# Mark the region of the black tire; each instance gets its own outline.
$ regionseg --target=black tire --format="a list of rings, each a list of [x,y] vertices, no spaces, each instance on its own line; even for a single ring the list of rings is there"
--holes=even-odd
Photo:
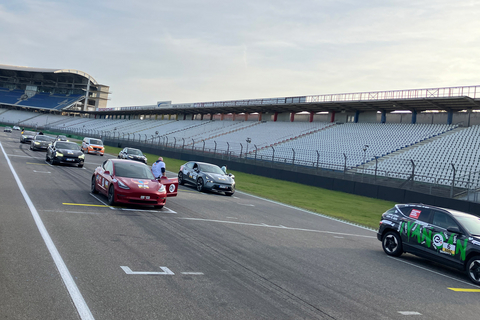
[[[179,185],[184,185],[185,182],[183,178],[183,173],[180,171],[178,174],[178,181]]]
[[[107,199],[108,197],[108,204],[112,206],[113,205],[115,204],[114,198],[115,199],[114,191],[114,187],[115,186],[111,185],[108,190]]]
[[[32,145],[30,145],[30,150],[33,150]]]
[[[104,154],[101,154],[101,156],[104,156]]]
[[[228,192],[225,192],[225,195],[227,196],[231,196],[235,193],[235,189],[236,188],[232,187],[232,191]]]
[[[82,164],[78,164],[78,168],[83,168],[84,165]]]
[[[51,159],[50,157],[50,164],[52,165],[56,165],[57,163],[57,162],[53,156]]]
[[[46,160],[44,161],[49,162],[50,160],[48,156],[48,151],[46,154]]]
[[[204,185],[203,178],[200,177],[197,179],[196,186],[197,191],[202,192],[204,189]]]
[[[394,231],[388,231],[383,237],[382,242],[382,246],[384,251],[387,255],[396,257],[400,256],[403,252],[402,240],[401,239],[398,233]]]
[[[91,183],[91,193],[96,194],[98,193],[98,191],[96,187],[96,177],[94,176],[92,176]]]
[[[475,256],[471,258],[467,261],[466,267],[466,271],[467,275],[472,282],[477,285],[480,285],[480,256]]]

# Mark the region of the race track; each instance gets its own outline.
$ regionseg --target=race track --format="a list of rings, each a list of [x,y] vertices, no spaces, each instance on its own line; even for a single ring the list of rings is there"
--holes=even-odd
[[[337,221],[284,205],[238,192],[232,197],[211,193],[199,193],[191,186],[181,186],[177,198],[168,198],[166,207],[161,210],[137,207],[108,207],[104,196],[90,194],[90,180],[94,169],[110,156],[86,155],[84,169],[65,165],[52,166],[45,162],[45,152],[29,151],[29,145],[18,143],[21,135],[17,132],[0,134],[0,319],[279,319],[478,319],[480,312],[479,293],[464,290],[478,289],[461,273],[410,255],[404,255],[397,259],[385,255],[374,231]],[[176,176],[178,168],[167,168],[169,176]]]

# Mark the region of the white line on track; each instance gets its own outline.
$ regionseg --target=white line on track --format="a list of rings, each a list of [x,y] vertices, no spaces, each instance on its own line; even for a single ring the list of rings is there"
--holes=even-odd
[[[23,185],[15,171],[0,141],[0,146],[12,173],[23,196],[30,210],[39,231],[51,255],[58,270],[67,289],[82,320],[94,319],[92,314],[77,286],[73,278],[68,269],[51,238],[36,209],[23,186]]]
[[[428,271],[435,274],[451,279],[462,283],[465,284],[469,284],[467,285],[473,286],[478,288],[478,286],[477,286],[472,283],[468,282],[452,277],[446,275],[423,267],[417,265],[403,260],[398,258],[387,256],[390,258],[403,263],[416,267],[423,270]]]
[[[318,216],[345,224],[356,227],[366,230],[370,231],[377,232],[377,230],[363,226],[352,223],[339,219],[335,218],[316,212],[314,212],[300,208],[289,205],[275,201],[257,196],[243,192],[239,191],[235,191],[238,193],[242,194],[258,199],[262,200],[282,206],[290,208],[307,213]]]
[[[12,157],[23,157],[33,159],[46,159],[43,157],[35,157],[23,155],[18,155],[10,154],[7,156]]]
[[[104,205],[108,207],[113,210],[117,209],[125,211],[136,211],[155,212],[166,212],[173,213],[177,214],[178,213],[166,207],[164,207],[162,211],[157,211],[145,209],[137,209],[121,208],[110,206],[106,203],[100,199],[96,196],[91,193],[89,194]]]
[[[251,223],[246,223],[230,221],[215,220],[209,219],[191,218],[187,218],[183,217],[178,219],[189,220],[197,221],[212,222],[223,223],[228,224],[232,224],[252,226],[271,228],[275,228],[279,229],[299,231],[311,232],[331,234],[338,235],[352,236],[356,237],[369,238],[376,238],[376,236],[371,236],[351,234],[338,232],[334,232],[318,230],[299,228],[280,226],[268,225],[263,223],[259,224]]]

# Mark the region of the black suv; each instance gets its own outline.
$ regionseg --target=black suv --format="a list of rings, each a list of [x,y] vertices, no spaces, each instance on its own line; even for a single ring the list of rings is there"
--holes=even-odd
[[[421,204],[398,204],[383,213],[377,236],[378,240],[382,241],[382,246],[385,253],[391,256],[399,256],[405,252],[411,253],[458,269],[466,272],[471,281],[480,286],[480,217],[459,211]]]

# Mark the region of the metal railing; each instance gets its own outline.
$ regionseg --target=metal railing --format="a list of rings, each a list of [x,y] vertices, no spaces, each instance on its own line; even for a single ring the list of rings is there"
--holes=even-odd
[[[410,163],[410,167],[401,169],[384,168],[379,166],[377,156],[373,160],[365,159],[365,154],[343,154],[343,162],[323,162],[319,156],[312,160],[306,160],[300,157],[301,153],[292,148],[289,156],[278,156],[272,147],[272,154],[262,154],[257,146],[229,143],[219,145],[215,140],[213,147],[206,145],[205,141],[196,142],[192,139],[181,138],[133,133],[120,133],[115,130],[104,131],[95,129],[84,130],[80,128],[75,129],[55,128],[56,131],[77,136],[86,136],[103,139],[106,144],[121,146],[149,147],[160,150],[182,151],[232,161],[254,164],[258,166],[277,168],[298,172],[302,172],[320,176],[331,177],[347,180],[356,181],[410,190],[432,195],[460,199],[473,202],[480,202],[480,172],[473,170],[467,174],[460,174],[454,164],[441,164],[433,162],[417,162],[411,159],[402,159]],[[448,174],[422,174],[420,169],[426,166],[437,168],[438,172],[444,171]],[[363,158],[362,164],[350,165],[349,158],[354,156]],[[321,154],[317,149],[316,154]]]

